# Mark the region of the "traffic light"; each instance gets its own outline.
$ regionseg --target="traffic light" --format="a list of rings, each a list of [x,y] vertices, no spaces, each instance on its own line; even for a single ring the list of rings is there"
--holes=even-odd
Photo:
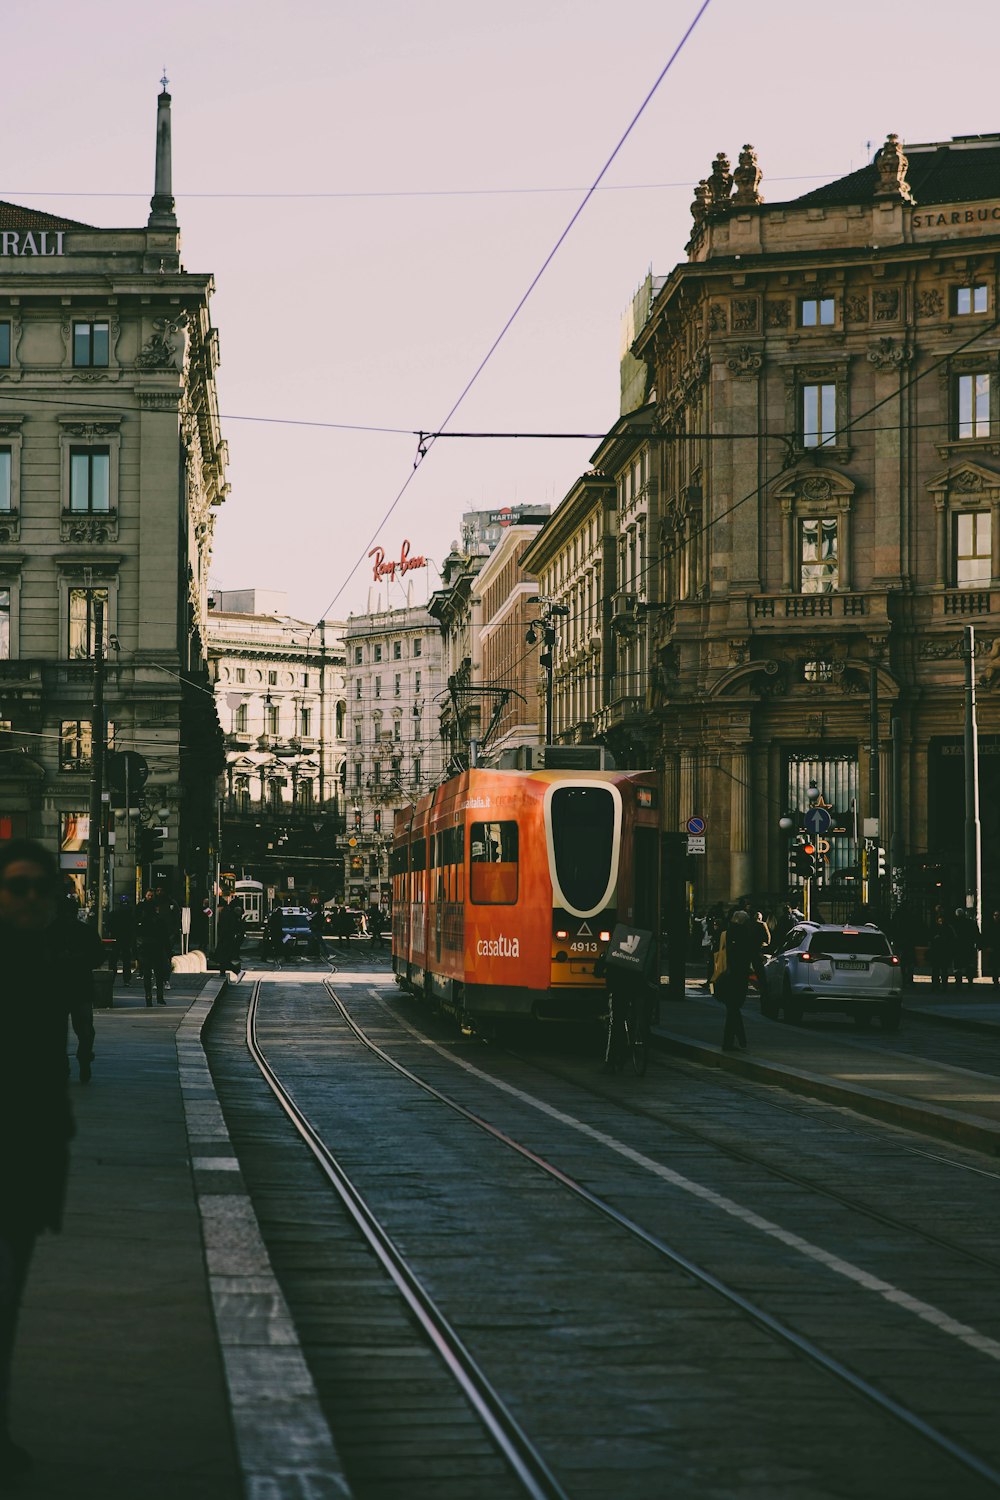
[[[137,853],[140,864],[154,864],[162,853],[164,840],[167,836],[168,830],[164,827],[148,827],[139,829]]]
[[[809,840],[803,839],[794,846],[791,853],[791,861],[793,873],[807,880],[815,877],[817,872],[817,849],[815,844]]]
[[[374,832],[381,832],[382,822],[382,814],[381,809],[376,808],[373,813],[374,823]]]
[[[880,845],[876,849],[877,877],[882,880],[887,874],[887,860],[886,851],[884,847]]]
[[[353,811],[354,821],[354,829],[356,833],[360,833],[362,829],[362,811],[360,807],[355,807]]]

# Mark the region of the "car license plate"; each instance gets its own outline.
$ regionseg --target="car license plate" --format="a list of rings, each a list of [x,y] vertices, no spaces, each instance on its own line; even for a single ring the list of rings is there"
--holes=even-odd
[[[867,970],[869,966],[867,962],[855,961],[835,961],[835,968],[838,970]]]

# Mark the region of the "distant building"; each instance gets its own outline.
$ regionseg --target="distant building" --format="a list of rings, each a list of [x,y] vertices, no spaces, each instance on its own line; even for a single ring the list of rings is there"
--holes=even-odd
[[[550,505],[526,504],[512,504],[488,509],[468,511],[462,514],[461,529],[461,548],[468,557],[486,556],[499,542],[511,526],[543,525],[551,510]]]
[[[343,897],[343,862],[338,840],[344,829],[343,796],[347,710],[343,625],[329,620],[314,626],[287,615],[287,596],[277,591],[247,590],[214,592],[207,622],[207,641],[219,715],[225,732],[226,778],[221,847],[224,886],[236,878],[259,879],[276,899],[315,894],[326,900]]]
[[[144,822],[168,828],[162,857],[142,878],[172,883],[178,896],[206,890],[215,825],[215,790],[222,763],[221,736],[206,672],[204,623],[214,512],[228,493],[215,382],[220,343],[209,312],[213,277],[183,268],[170,177],[171,96],[163,91],[157,105],[155,192],[143,227],[102,229],[15,204],[0,203],[0,692],[3,714],[0,753],[0,837],[28,834],[59,850],[65,876],[84,894],[92,810],[93,688],[98,605],[103,605],[108,742],[142,757],[149,774],[144,787],[132,781],[128,798]],[[136,893],[136,824],[123,807],[113,815],[115,842],[106,846],[104,899]]]
[[[539,618],[538,581],[523,568],[523,556],[539,534],[536,525],[509,525],[474,580],[478,622],[478,680],[480,684],[480,711],[481,759],[494,764],[502,752],[520,745],[539,743],[539,703],[538,648],[527,641],[530,624]]]
[[[441,635],[427,607],[411,606],[350,616],[343,630],[346,661],[347,709],[346,784],[347,839],[345,885],[350,902],[389,901],[388,852],[391,846],[395,810],[416,799],[441,780],[443,760],[438,723],[439,702],[443,688]]]

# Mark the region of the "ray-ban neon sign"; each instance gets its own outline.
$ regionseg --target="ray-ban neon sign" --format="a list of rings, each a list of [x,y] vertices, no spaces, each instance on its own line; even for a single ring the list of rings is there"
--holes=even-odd
[[[384,549],[378,545],[368,553],[369,558],[374,559],[373,568],[374,582],[380,582],[384,576],[395,582],[397,573],[401,576],[413,569],[421,568],[426,565],[426,559],[420,555],[410,556],[410,541],[403,540],[399,558],[386,561]]]

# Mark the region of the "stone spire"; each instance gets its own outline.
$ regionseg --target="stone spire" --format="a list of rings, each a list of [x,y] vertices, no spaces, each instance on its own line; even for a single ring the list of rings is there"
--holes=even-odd
[[[157,103],[156,145],[154,191],[151,201],[147,228],[177,229],[174,199],[172,195],[171,134],[171,97],[167,90],[168,80],[165,73],[161,81],[162,88]]]

